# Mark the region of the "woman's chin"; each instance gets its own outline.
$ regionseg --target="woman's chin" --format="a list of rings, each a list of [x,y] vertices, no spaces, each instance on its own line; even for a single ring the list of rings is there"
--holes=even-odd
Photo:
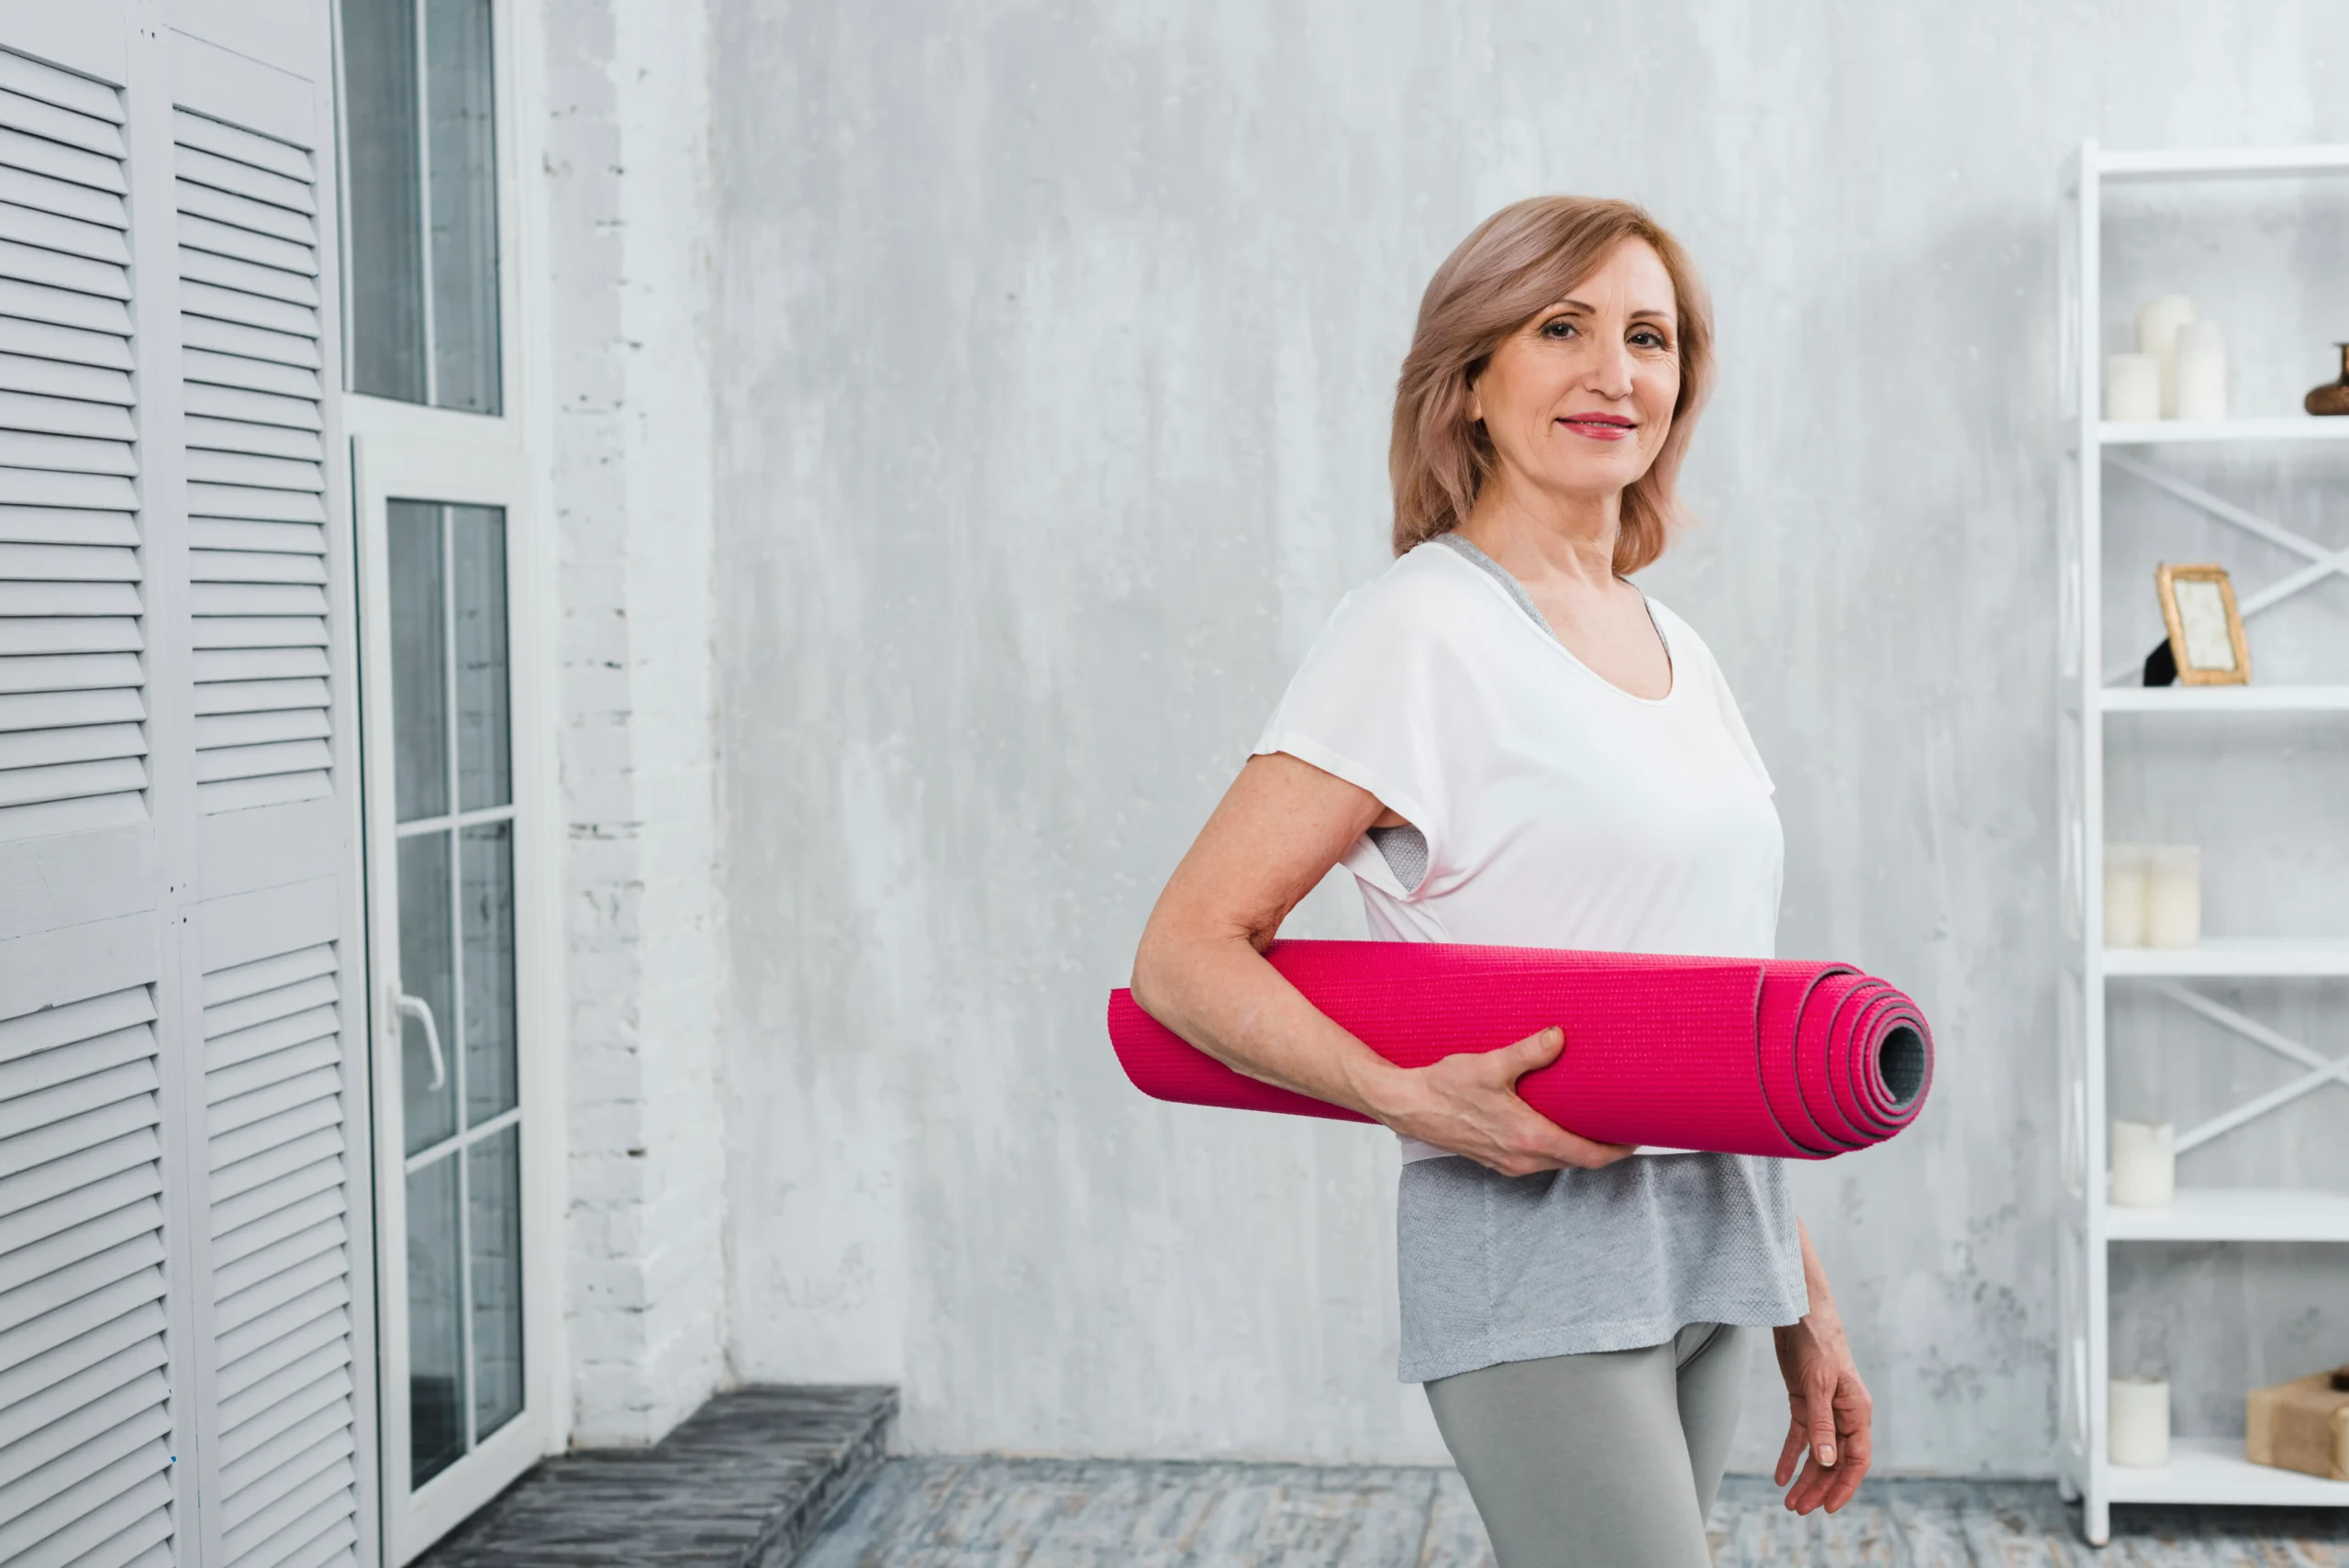
[[[1619,494],[1645,472],[1648,464],[1642,454],[1628,451],[1619,454],[1593,454],[1577,462],[1553,464],[1544,476],[1544,487],[1561,497],[1593,499]]]

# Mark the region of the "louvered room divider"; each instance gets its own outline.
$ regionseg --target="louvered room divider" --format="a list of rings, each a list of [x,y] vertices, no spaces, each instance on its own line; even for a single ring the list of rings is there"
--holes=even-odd
[[[83,1563],[310,1565],[375,1560],[357,797],[347,473],[338,459],[327,6],[300,0],[214,0],[215,39],[166,7],[80,0],[0,6],[0,1561],[17,1568]]]

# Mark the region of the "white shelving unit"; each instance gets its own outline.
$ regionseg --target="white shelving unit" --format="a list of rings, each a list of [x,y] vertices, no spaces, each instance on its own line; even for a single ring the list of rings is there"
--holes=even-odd
[[[2219,421],[2097,421],[2098,442],[2107,448],[2223,441],[2349,441],[2349,430],[2341,419],[2301,417],[2243,417]]]
[[[2110,1240],[2145,1241],[2349,1241],[2349,1195],[2284,1189],[2220,1189],[2179,1192],[2173,1206],[2162,1208],[2109,1207],[2107,1235]]]
[[[2103,687],[2094,695],[2104,713],[2304,713],[2349,711],[2349,685],[2243,686]]]
[[[2118,1468],[2111,1472],[2110,1501],[2302,1507],[2329,1505],[2349,1507],[2349,1485],[2279,1469],[2252,1464],[2243,1460],[2240,1442],[2232,1440],[2174,1439],[2170,1465],[2154,1470]]]
[[[2101,954],[2101,967],[2108,977],[2222,978],[2320,978],[2349,975],[2349,941],[2277,939],[2210,939],[2193,949],[2105,949]]]
[[[2349,1485],[2249,1463],[2238,1440],[2176,1440],[2170,1465],[2154,1471],[2114,1466],[2108,1461],[2106,1410],[2110,1329],[2110,1248],[2158,1241],[2349,1242],[2349,1193],[2183,1189],[2168,1209],[2118,1207],[2108,1203],[2107,1001],[2115,986],[2143,985],[2304,1070],[2291,1082],[2179,1136],[2181,1151],[2232,1133],[2288,1101],[2349,1079],[2349,1057],[2336,1062],[2199,993],[2187,982],[2227,978],[2349,976],[2349,941],[2284,938],[2209,940],[2194,950],[2109,950],[2101,946],[2106,723],[2162,724],[2164,715],[2349,714],[2349,685],[2143,688],[2134,673],[2103,668],[2103,481],[2115,465],[2307,560],[2308,567],[2243,604],[2247,613],[2349,569],[2349,553],[2325,548],[2144,464],[2141,450],[2176,443],[2349,441],[2349,418],[2266,417],[2209,422],[2114,422],[2100,417],[2106,314],[2100,295],[2100,235],[2105,189],[2119,183],[2349,173],[2349,146],[2243,150],[2113,151],[2085,142],[2065,167],[2066,383],[2076,399],[2071,515],[2065,531],[2065,662],[2058,706],[2067,755],[2063,805],[2065,909],[2071,954],[2065,979],[2064,1238],[2061,1279],[2064,1329],[2059,1465],[2064,1492],[2083,1501],[2083,1533],[2104,1545],[2114,1502],[2349,1506]]]

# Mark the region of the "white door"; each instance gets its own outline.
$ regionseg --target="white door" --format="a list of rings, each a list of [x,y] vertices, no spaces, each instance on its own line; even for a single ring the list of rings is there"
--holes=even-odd
[[[501,451],[367,437],[358,443],[359,509],[363,556],[372,954],[377,990],[377,1159],[385,1495],[393,1561],[405,1561],[507,1485],[549,1447],[550,1382],[536,1349],[547,1261],[535,1215],[544,1207],[539,1053],[524,1049],[537,1026],[535,959],[520,934],[544,917],[529,895],[545,851],[538,816],[517,803],[529,798],[529,749],[517,756],[518,709],[527,712],[532,684],[516,677],[514,649],[529,646],[508,583],[527,501]]]
[[[551,1139],[540,1060],[548,1023],[541,940],[554,912],[539,891],[548,859],[537,793],[546,776],[530,584],[540,562],[507,321],[515,319],[507,8],[494,0],[340,0],[349,384],[360,571],[370,977],[373,1009],[380,1409],[385,1556],[404,1563],[518,1477],[552,1441],[552,1373],[542,1327],[553,1310]]]

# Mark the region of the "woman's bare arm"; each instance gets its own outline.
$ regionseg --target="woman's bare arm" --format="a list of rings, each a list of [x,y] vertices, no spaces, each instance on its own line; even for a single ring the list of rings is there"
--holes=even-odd
[[[1136,956],[1132,989],[1138,1004],[1187,1041],[1252,1077],[1360,1112],[1399,1131],[1513,1176],[1571,1166],[1595,1169],[1631,1152],[1627,1146],[1593,1142],[1560,1128],[1525,1104],[1514,1091],[1518,1077],[1555,1059],[1564,1041],[1555,1028],[1491,1052],[1455,1055],[1424,1069],[1397,1069],[1318,1010],[1263,958],[1285,918],[1366,828],[1392,816],[1371,794],[1284,752],[1251,758],[1173,875],[1152,912]]]

